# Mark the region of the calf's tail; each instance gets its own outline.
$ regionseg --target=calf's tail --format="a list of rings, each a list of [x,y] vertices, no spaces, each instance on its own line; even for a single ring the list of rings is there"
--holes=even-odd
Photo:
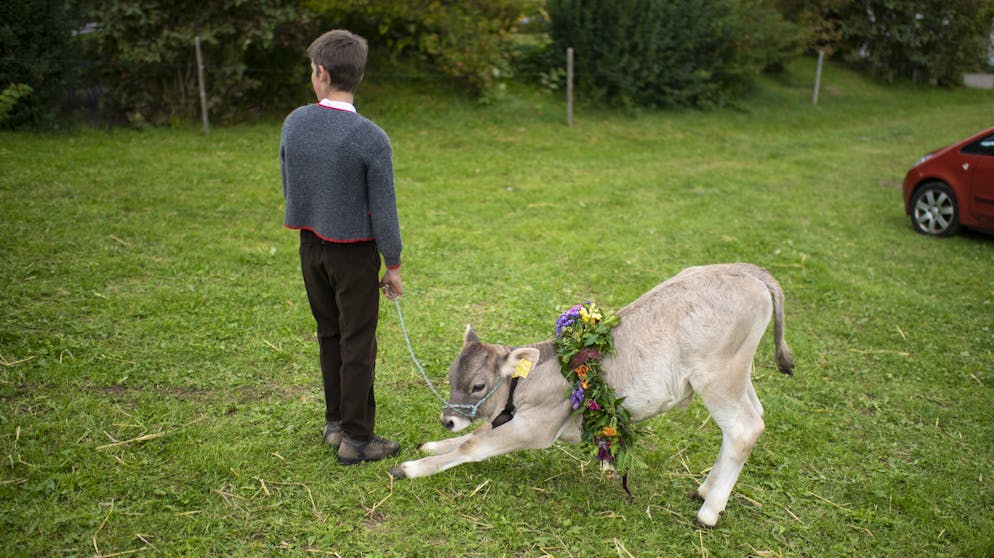
[[[784,334],[785,319],[784,314],[784,295],[781,287],[774,277],[765,269],[757,267],[751,273],[764,283],[769,291],[773,302],[774,339],[776,364],[781,372],[787,375],[792,375],[794,367],[793,355],[786,341]]]

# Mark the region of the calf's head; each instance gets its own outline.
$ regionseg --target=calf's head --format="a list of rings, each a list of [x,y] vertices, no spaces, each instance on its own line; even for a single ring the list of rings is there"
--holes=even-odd
[[[471,327],[467,325],[463,349],[451,365],[448,374],[450,390],[449,406],[444,407],[440,421],[444,427],[455,432],[465,429],[474,421],[492,416],[506,405],[509,386],[507,380],[524,360],[536,365],[539,358],[539,350],[529,347],[512,349],[504,346],[482,343]]]

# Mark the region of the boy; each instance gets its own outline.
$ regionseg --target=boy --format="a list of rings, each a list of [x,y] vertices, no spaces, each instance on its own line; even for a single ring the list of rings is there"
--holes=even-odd
[[[374,435],[375,418],[374,375],[380,286],[390,298],[403,294],[400,270],[402,249],[393,180],[392,147],[386,134],[375,124],[356,113],[353,104],[355,90],[363,76],[367,53],[366,40],[345,30],[332,30],[318,37],[307,50],[311,63],[311,81],[318,103],[297,108],[284,120],[280,151],[283,191],[286,204],[285,227],[300,230],[300,253],[303,278],[311,310],[316,322],[326,408],[325,443],[338,449],[338,462],[347,465],[393,457],[401,451],[399,443]],[[379,280],[380,254],[388,269]]]

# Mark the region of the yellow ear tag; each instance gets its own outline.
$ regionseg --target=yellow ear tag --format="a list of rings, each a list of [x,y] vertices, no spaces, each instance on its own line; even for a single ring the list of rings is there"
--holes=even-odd
[[[526,359],[521,358],[515,368],[515,369],[511,376],[513,378],[521,378],[523,379],[527,377],[533,365],[533,363]]]

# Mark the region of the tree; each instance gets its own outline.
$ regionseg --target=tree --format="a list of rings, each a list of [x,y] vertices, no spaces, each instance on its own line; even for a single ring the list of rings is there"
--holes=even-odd
[[[994,2],[990,0],[959,0],[955,2],[944,0],[863,0],[850,3],[843,15],[848,60],[889,81],[893,81],[900,78],[939,85],[950,85],[960,83],[962,73],[985,67],[990,47],[990,38],[994,17]]]
[[[843,28],[844,24],[843,16],[857,0],[780,0],[778,4],[779,9],[784,18],[797,24],[800,43],[805,50],[815,52],[823,52],[829,56],[838,50],[842,43],[844,36]]]
[[[838,50],[844,37],[842,14],[855,0],[780,0],[779,7],[784,17],[798,24],[800,43],[804,51],[818,52],[818,59],[812,103],[817,104],[820,91],[822,70],[824,61]]]
[[[446,2],[438,0],[312,0],[307,4],[310,8],[338,26],[346,27],[372,41],[378,41],[396,54],[411,53],[425,57],[438,72],[457,80],[478,96],[490,94],[498,87],[501,79],[509,75],[513,34],[523,15],[535,10],[541,0],[468,0],[457,2]]]

